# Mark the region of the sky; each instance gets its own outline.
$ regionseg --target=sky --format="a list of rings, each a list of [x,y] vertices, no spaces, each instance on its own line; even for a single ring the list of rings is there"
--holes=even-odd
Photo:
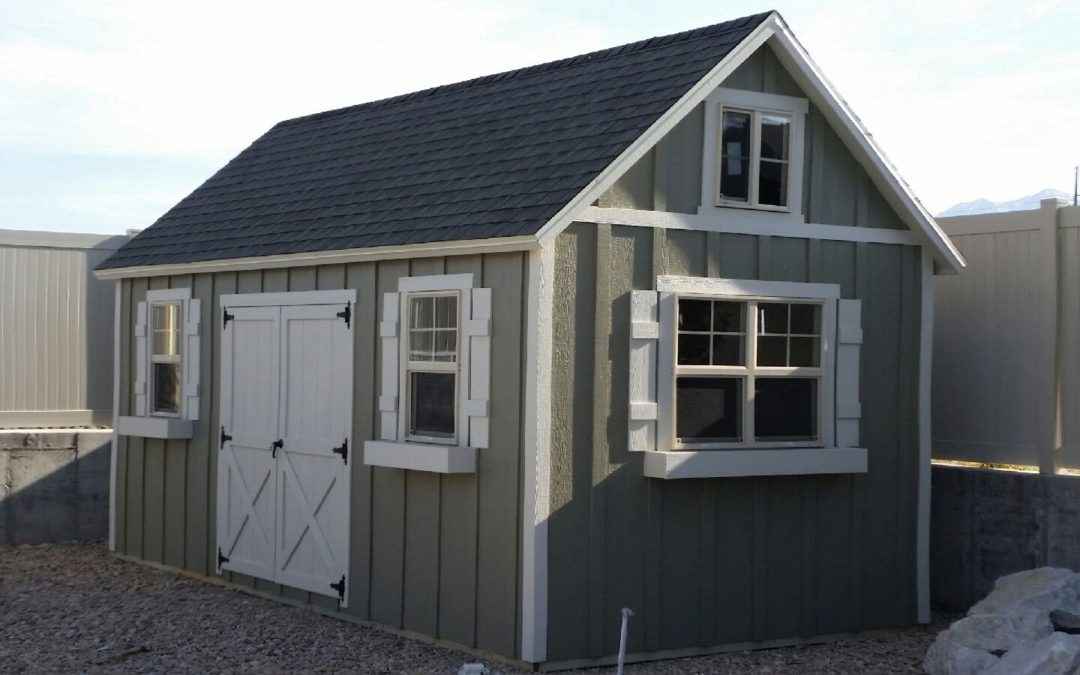
[[[546,1],[362,2],[133,1],[3,0],[0,4],[0,228],[111,233],[146,227],[279,120],[569,56],[773,9],[780,11],[802,43],[872,133],[916,193],[933,212],[983,196],[1000,202],[1051,187],[1072,193],[1073,168],[1080,160],[1080,1],[1030,0],[1023,3],[946,0],[892,3],[869,0],[745,2]]]

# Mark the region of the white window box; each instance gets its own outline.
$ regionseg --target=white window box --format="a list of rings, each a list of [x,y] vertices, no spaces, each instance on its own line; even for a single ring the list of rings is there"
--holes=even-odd
[[[175,417],[149,416],[118,416],[116,420],[115,427],[119,435],[167,439],[189,439],[193,437],[195,423],[191,420]]]
[[[647,477],[666,479],[832,474],[858,474],[867,472],[867,450],[862,448],[788,448],[775,450],[724,450],[679,452],[675,451],[651,451],[644,454],[644,472]]]
[[[476,449],[471,447],[429,444],[395,441],[367,441],[364,445],[364,463],[368,465],[448,474],[476,472]]]

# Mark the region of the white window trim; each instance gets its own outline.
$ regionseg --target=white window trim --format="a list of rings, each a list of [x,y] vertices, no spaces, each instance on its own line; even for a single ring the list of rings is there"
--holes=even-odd
[[[657,291],[661,294],[660,309],[660,353],[658,373],[658,446],[668,451],[680,452],[702,450],[710,453],[718,449],[784,449],[830,448],[835,445],[835,385],[836,303],[840,296],[840,287],[835,284],[824,284],[671,276],[660,276],[657,280]],[[676,375],[688,373],[688,367],[676,365],[677,315],[678,299],[682,297],[695,297],[743,302],[763,301],[790,302],[807,301],[819,303],[822,307],[820,368],[812,368],[814,376],[820,378],[818,401],[818,438],[812,441],[746,441],[726,443],[679,444],[675,428]],[[731,369],[741,375],[758,370],[797,375],[799,369],[750,367],[754,355],[751,349],[746,355],[747,366]],[[752,423],[753,409],[749,404],[750,396],[748,390],[744,393],[743,432],[749,437],[753,431]],[[721,374],[723,367],[708,367],[709,374]]]
[[[188,303],[191,298],[191,288],[178,288],[147,291],[146,300],[147,341],[146,370],[147,383],[146,408],[147,417],[183,419],[185,405],[183,387],[185,361],[189,358],[186,342],[186,332],[185,328],[188,312]],[[179,337],[180,347],[178,357],[172,358],[156,359],[154,353],[154,341],[153,308],[158,305],[174,304],[178,306]],[[153,408],[155,399],[153,369],[154,363],[175,363],[180,369],[180,398],[177,412],[158,411]]]
[[[805,118],[809,108],[808,99],[719,87],[705,98],[705,109],[701,204],[698,210],[699,215],[713,215],[738,211],[748,218],[758,217],[772,223],[781,222],[805,223],[802,205],[805,135]],[[752,159],[758,155],[758,117],[760,113],[777,113],[789,117],[791,121],[790,154],[788,164],[788,191],[786,207],[756,204],[754,198],[757,192],[758,162]],[[719,169],[722,111],[726,107],[754,113],[751,138],[750,197],[748,202],[725,200],[721,197]]]

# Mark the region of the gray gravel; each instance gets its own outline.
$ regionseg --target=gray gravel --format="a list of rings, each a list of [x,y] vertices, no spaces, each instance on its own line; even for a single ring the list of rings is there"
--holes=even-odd
[[[377,628],[353,624],[115,558],[101,545],[69,545],[0,547],[0,672],[270,672],[455,673],[463,663],[476,661],[476,656],[404,637]],[[627,673],[918,673],[923,655],[942,623],[930,627],[870,632],[852,639],[825,645],[729,654],[629,666]],[[505,664],[489,663],[492,669],[507,673]]]

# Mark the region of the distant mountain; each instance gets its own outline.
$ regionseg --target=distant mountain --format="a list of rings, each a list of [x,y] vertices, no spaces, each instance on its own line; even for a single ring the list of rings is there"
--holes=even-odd
[[[959,203],[938,214],[939,217],[962,216],[986,213],[995,213],[1039,209],[1041,199],[1056,198],[1072,203],[1072,195],[1058,190],[1046,189],[1037,193],[1009,201],[993,202],[987,199],[979,199],[969,202]]]

